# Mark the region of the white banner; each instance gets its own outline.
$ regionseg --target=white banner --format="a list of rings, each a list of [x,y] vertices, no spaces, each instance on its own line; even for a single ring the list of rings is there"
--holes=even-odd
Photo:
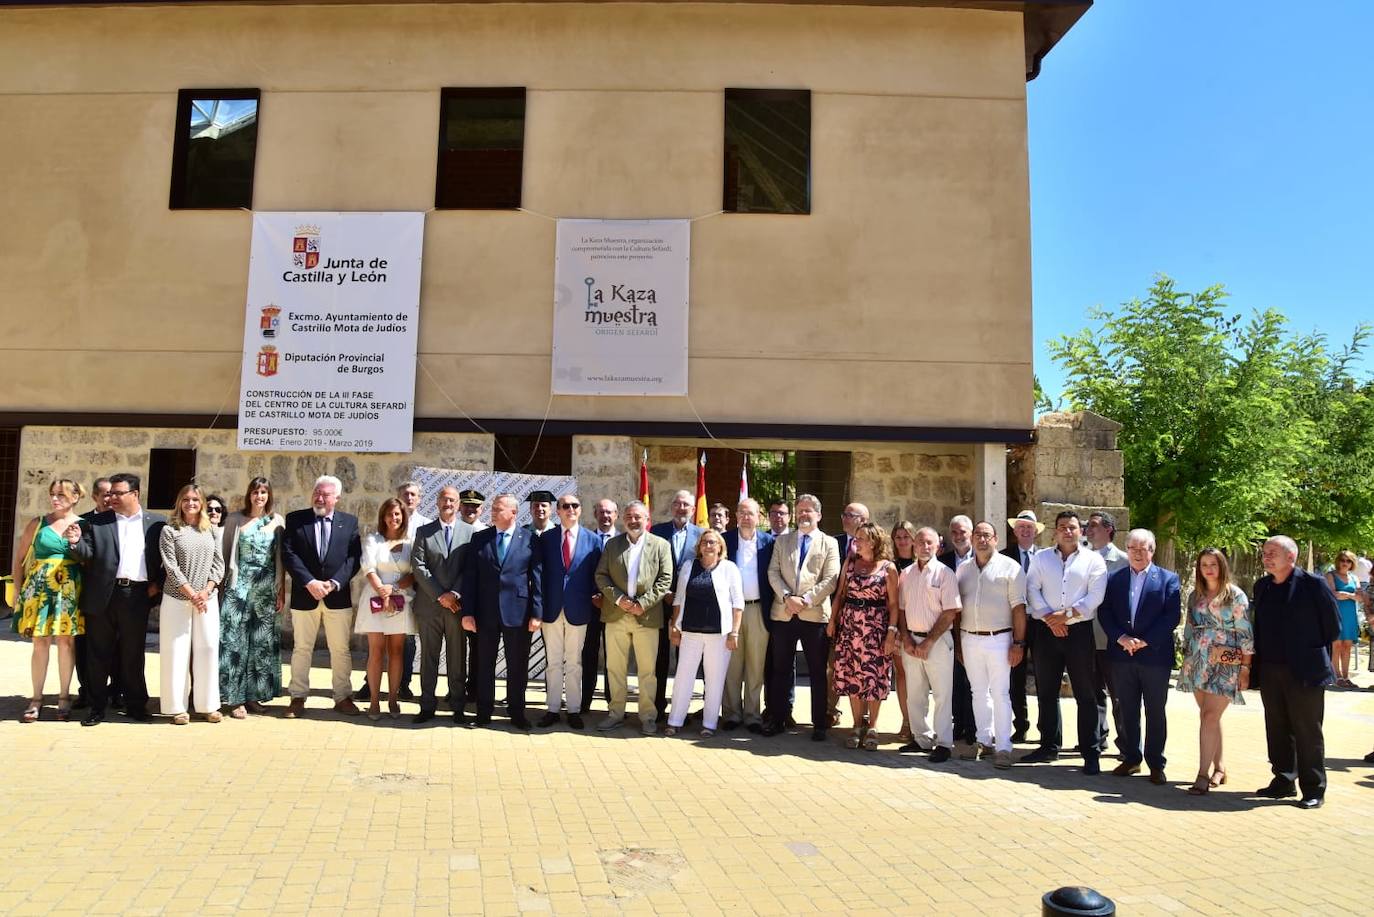
[[[238,448],[242,450],[409,452],[412,447],[416,354],[424,213],[301,213],[254,213],[239,411]]]
[[[557,226],[552,364],[552,392],[556,395],[686,395],[688,391],[688,292],[690,245],[690,220],[617,221],[559,219]]]

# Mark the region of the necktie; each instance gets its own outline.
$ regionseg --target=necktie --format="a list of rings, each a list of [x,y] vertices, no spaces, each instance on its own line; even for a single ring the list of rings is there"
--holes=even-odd
[[[445,525],[443,526],[446,549],[446,553],[450,552],[452,546],[451,541],[452,529],[450,525]]]
[[[503,564],[506,557],[509,537],[509,532],[500,532],[498,539],[498,546],[497,550],[498,556],[498,562]]]
[[[319,550],[320,557],[323,558],[328,552],[330,537],[330,527],[329,529],[330,518],[322,515],[319,519],[319,532],[318,536]]]
[[[809,534],[801,534],[798,563],[798,573],[800,573],[804,565],[809,548],[810,538]]]
[[[573,554],[573,534],[571,530],[565,530],[562,549],[562,558],[565,571],[570,568]]]
[[[1021,549],[1021,564],[1024,572],[1028,572],[1029,564],[1030,552],[1024,549]]]

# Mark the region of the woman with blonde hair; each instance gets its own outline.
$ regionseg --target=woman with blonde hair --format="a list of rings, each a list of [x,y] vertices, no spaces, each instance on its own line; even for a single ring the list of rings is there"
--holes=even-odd
[[[679,648],[666,736],[675,735],[684,725],[695,684],[698,665],[703,667],[704,702],[702,738],[711,738],[716,730],[723,700],[725,678],[732,652],[737,648],[744,605],[741,575],[736,565],[726,558],[727,550],[723,536],[714,529],[705,529],[696,546],[695,557],[681,565],[678,576],[678,586],[673,602],[669,633],[671,643]]]
[[[1185,657],[1176,684],[1177,690],[1193,693],[1200,710],[1200,763],[1195,783],[1187,791],[1193,795],[1201,795],[1226,782],[1220,719],[1229,703],[1244,704],[1243,691],[1249,687],[1250,661],[1255,647],[1246,594],[1232,582],[1227,558],[1219,549],[1209,547],[1201,551],[1196,561],[1194,589],[1188,600],[1186,622],[1183,637]]]
[[[1354,644],[1358,641],[1360,632],[1358,607],[1360,586],[1355,570],[1356,558],[1352,551],[1342,550],[1337,555],[1333,570],[1325,575],[1327,585],[1337,601],[1340,624],[1340,631],[1331,648],[1332,666],[1336,674],[1337,687],[1354,688],[1354,683],[1349,679],[1350,661]]]
[[[369,684],[374,687],[367,715],[373,722],[380,720],[380,690],[383,667],[387,669],[390,717],[394,719],[400,716],[399,688],[403,670],[405,637],[416,633],[412,610],[414,580],[411,561],[411,541],[407,538],[409,514],[402,500],[389,497],[379,508],[376,531],[365,539],[362,550],[361,571],[365,577],[356,612],[355,632],[366,635],[368,642],[367,674]]]
[[[74,637],[85,633],[84,618],[79,608],[81,569],[70,548],[81,540],[80,519],[72,510],[85,494],[82,486],[66,478],[52,481],[49,488],[50,513],[30,520],[18,541],[13,570],[17,632],[34,640],[31,662],[32,696],[20,720],[29,724],[39,718],[53,642],[57,643],[59,666],[59,696],[57,714],[59,720],[66,721],[70,717],[71,703],[69,689],[75,664]]]
[[[188,672],[194,682],[195,708],[209,723],[221,722],[218,662],[220,625],[217,589],[225,574],[220,534],[204,510],[204,498],[200,489],[194,484],[182,487],[176,497],[175,506],[158,540],[166,577],[160,607],[159,647],[161,671],[161,713],[172,716],[174,725],[189,724],[187,704],[192,687],[188,682]]]

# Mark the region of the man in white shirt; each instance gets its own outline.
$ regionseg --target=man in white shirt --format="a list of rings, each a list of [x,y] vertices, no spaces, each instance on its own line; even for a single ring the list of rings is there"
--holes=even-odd
[[[1065,510],[1056,516],[1056,548],[1037,553],[1031,561],[1026,595],[1032,620],[1034,662],[1039,710],[1039,748],[1020,759],[1024,763],[1042,763],[1056,760],[1062,747],[1059,690],[1066,667],[1078,710],[1078,732],[1084,756],[1084,774],[1100,774],[1099,755],[1095,745],[1098,729],[1093,672],[1095,643],[1092,623],[1106,590],[1106,563],[1099,554],[1080,545],[1081,525],[1076,512]]]
[[[760,510],[757,501],[747,498],[738,504],[736,511],[737,528],[725,533],[724,539],[728,558],[740,571],[744,603],[737,648],[731,653],[726,675],[723,705],[723,729],[730,731],[743,723],[752,733],[761,733],[763,724],[761,698],[764,687],[769,634],[767,621],[772,606],[773,594],[768,575],[774,540],[770,534],[759,530]]]
[[[996,768],[1007,769],[1012,766],[1013,713],[1010,694],[1010,672],[1024,657],[1026,624],[1025,603],[1025,575],[1016,561],[997,552],[998,542],[996,528],[982,520],[973,527],[974,558],[955,571],[961,599],[959,643],[971,686],[972,707],[978,740],[966,757],[974,760],[992,754]]]
[[[951,630],[956,624],[962,604],[954,572],[936,559],[940,535],[931,527],[922,527],[916,531],[914,563],[902,571],[898,589],[900,612],[897,626],[907,689],[907,706],[914,738],[912,742],[902,746],[899,751],[930,750],[930,763],[942,763],[950,759],[953,746],[952,694],[953,690],[954,642]],[[933,697],[933,711],[928,723],[926,716]]]
[[[1001,552],[1019,563],[1024,573],[1028,574],[1031,557],[1041,549],[1036,544],[1037,536],[1044,531],[1045,527],[1032,510],[1023,510],[1007,522],[1013,532],[1014,540]],[[1033,653],[1032,641],[1034,632],[1027,623],[1027,652],[1020,663],[1013,667],[1011,675],[1011,694],[1014,731],[1012,737],[1013,743],[1025,742],[1028,736],[1029,724],[1026,686],[1029,667],[1028,661]]]
[[[1093,624],[1095,641],[1094,681],[1095,687],[1094,697],[1098,710],[1099,725],[1097,746],[1100,754],[1105,754],[1110,731],[1108,725],[1108,698],[1111,705],[1111,720],[1117,736],[1117,750],[1124,754],[1126,750],[1122,745],[1120,713],[1111,672],[1111,659],[1107,651],[1108,639],[1101,620],[1095,617]],[[1090,547],[1104,557],[1108,577],[1128,564],[1128,555],[1113,543],[1116,533],[1115,519],[1109,512],[1098,511],[1090,514],[1084,528]]]

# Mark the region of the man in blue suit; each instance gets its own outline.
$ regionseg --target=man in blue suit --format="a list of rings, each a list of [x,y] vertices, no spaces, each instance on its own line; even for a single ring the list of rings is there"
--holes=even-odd
[[[513,494],[500,494],[492,501],[491,527],[475,534],[469,545],[463,577],[462,602],[464,630],[474,634],[478,647],[476,680],[476,726],[490,725],[495,702],[495,683],[498,648],[504,646],[507,674],[507,708],[513,727],[526,731],[532,727],[525,715],[525,697],[531,636],[540,627],[542,616],[540,569],[535,552],[537,536],[527,528],[515,526],[519,504]]]
[[[1167,736],[1166,703],[1169,690],[1169,676],[1174,660],[1173,634],[1181,618],[1180,584],[1178,575],[1154,565],[1155,536],[1147,529],[1132,529],[1127,538],[1128,565],[1110,575],[1098,618],[1107,636],[1111,676],[1120,711],[1119,736],[1123,760],[1112,772],[1121,777],[1140,772],[1142,759],[1141,710],[1143,700],[1145,719],[1143,759],[1150,769],[1150,783],[1157,785],[1166,784],[1164,750]]]
[[[724,536],[728,557],[740,570],[744,604],[737,647],[731,655],[727,670],[722,708],[723,730],[733,730],[742,723],[752,732],[761,734],[763,721],[760,695],[764,688],[770,617],[774,594],[767,574],[775,540],[770,533],[759,529],[760,509],[757,501],[747,498],[739,502],[736,511],[737,527],[726,532]]]
[[[582,655],[589,622],[600,613],[601,596],[594,576],[602,553],[602,539],[598,533],[580,527],[581,503],[577,494],[566,494],[556,499],[559,525],[541,534],[536,546],[537,564],[540,569],[543,614],[541,630],[546,652],[547,711],[538,723],[541,728],[553,726],[560,720],[560,705],[566,697],[569,727],[578,730],[585,728],[582,716],[583,690]]]
[[[694,510],[694,494],[685,490],[679,490],[674,495],[670,506],[671,520],[652,526],[649,532],[669,542],[673,563],[670,598],[676,595],[679,571],[683,563],[695,556],[695,548],[703,529],[690,521]],[[660,628],[656,671],[658,675],[654,708],[659,711],[666,710],[668,672],[673,671],[669,666],[669,627]]]

